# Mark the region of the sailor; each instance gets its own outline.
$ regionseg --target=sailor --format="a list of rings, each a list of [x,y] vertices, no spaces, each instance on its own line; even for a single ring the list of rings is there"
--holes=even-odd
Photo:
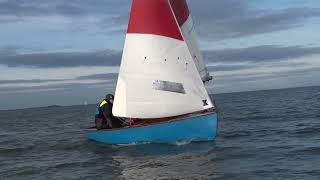
[[[105,98],[99,103],[97,108],[97,112],[95,116],[95,121],[96,127],[99,131],[101,129],[112,128],[117,128],[121,126],[120,121],[119,121],[114,117],[112,113],[112,109],[114,97],[112,94],[107,94]]]

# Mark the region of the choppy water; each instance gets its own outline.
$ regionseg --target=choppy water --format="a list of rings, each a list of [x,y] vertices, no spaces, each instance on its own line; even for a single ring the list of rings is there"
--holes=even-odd
[[[83,136],[81,131],[93,122],[91,117],[95,107],[93,105],[85,106],[37,108],[21,110],[0,111],[0,179],[156,179],[247,179],[320,179],[320,87],[310,87],[293,89],[240,93],[216,95],[215,98],[220,108],[219,135],[215,143],[211,142],[182,144],[148,144],[125,146],[107,145],[98,143],[88,140]]]

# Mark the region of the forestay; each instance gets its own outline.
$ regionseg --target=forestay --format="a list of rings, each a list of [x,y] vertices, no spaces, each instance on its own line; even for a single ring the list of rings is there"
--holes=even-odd
[[[175,116],[199,111],[213,107],[211,100],[203,84],[202,79],[198,71],[200,66],[196,64],[193,57],[194,52],[190,52],[190,49],[181,32],[178,20],[175,16],[171,4],[168,0],[159,0],[155,1],[145,0],[133,0],[131,12],[120,69],[116,90],[113,111],[114,116],[141,118],[158,118]],[[181,3],[185,0],[177,0]]]

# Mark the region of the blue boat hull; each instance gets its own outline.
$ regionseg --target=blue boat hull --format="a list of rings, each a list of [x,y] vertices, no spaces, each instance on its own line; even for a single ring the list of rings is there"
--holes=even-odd
[[[156,142],[165,143],[185,141],[210,141],[215,139],[217,132],[217,113],[215,112],[196,116],[154,124],[142,126],[137,126],[118,129],[105,130],[87,129],[84,134],[90,139],[100,142],[111,144],[128,144],[144,142]]]

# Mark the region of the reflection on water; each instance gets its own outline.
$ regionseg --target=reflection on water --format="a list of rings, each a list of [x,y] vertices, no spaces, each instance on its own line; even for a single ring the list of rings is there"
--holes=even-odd
[[[105,162],[102,168],[105,173],[112,171],[113,174],[117,174],[117,177],[112,178],[129,179],[173,179],[171,178],[180,179],[211,179],[218,176],[215,173],[214,159],[216,159],[215,146],[214,142],[191,143],[182,145],[172,144],[145,144],[124,146],[112,145],[106,145],[88,141],[88,145],[90,144],[90,150],[97,155],[97,163],[101,166],[101,162]]]
[[[120,178],[125,179],[164,179],[168,178],[187,179],[205,179],[214,178],[214,165],[213,161],[216,157],[216,153],[213,153],[214,143],[191,143],[193,144],[180,145],[182,146],[163,144],[151,144],[141,145],[134,147],[121,147],[116,155],[111,157],[118,163],[121,170]],[[210,167],[210,169],[206,168]]]

